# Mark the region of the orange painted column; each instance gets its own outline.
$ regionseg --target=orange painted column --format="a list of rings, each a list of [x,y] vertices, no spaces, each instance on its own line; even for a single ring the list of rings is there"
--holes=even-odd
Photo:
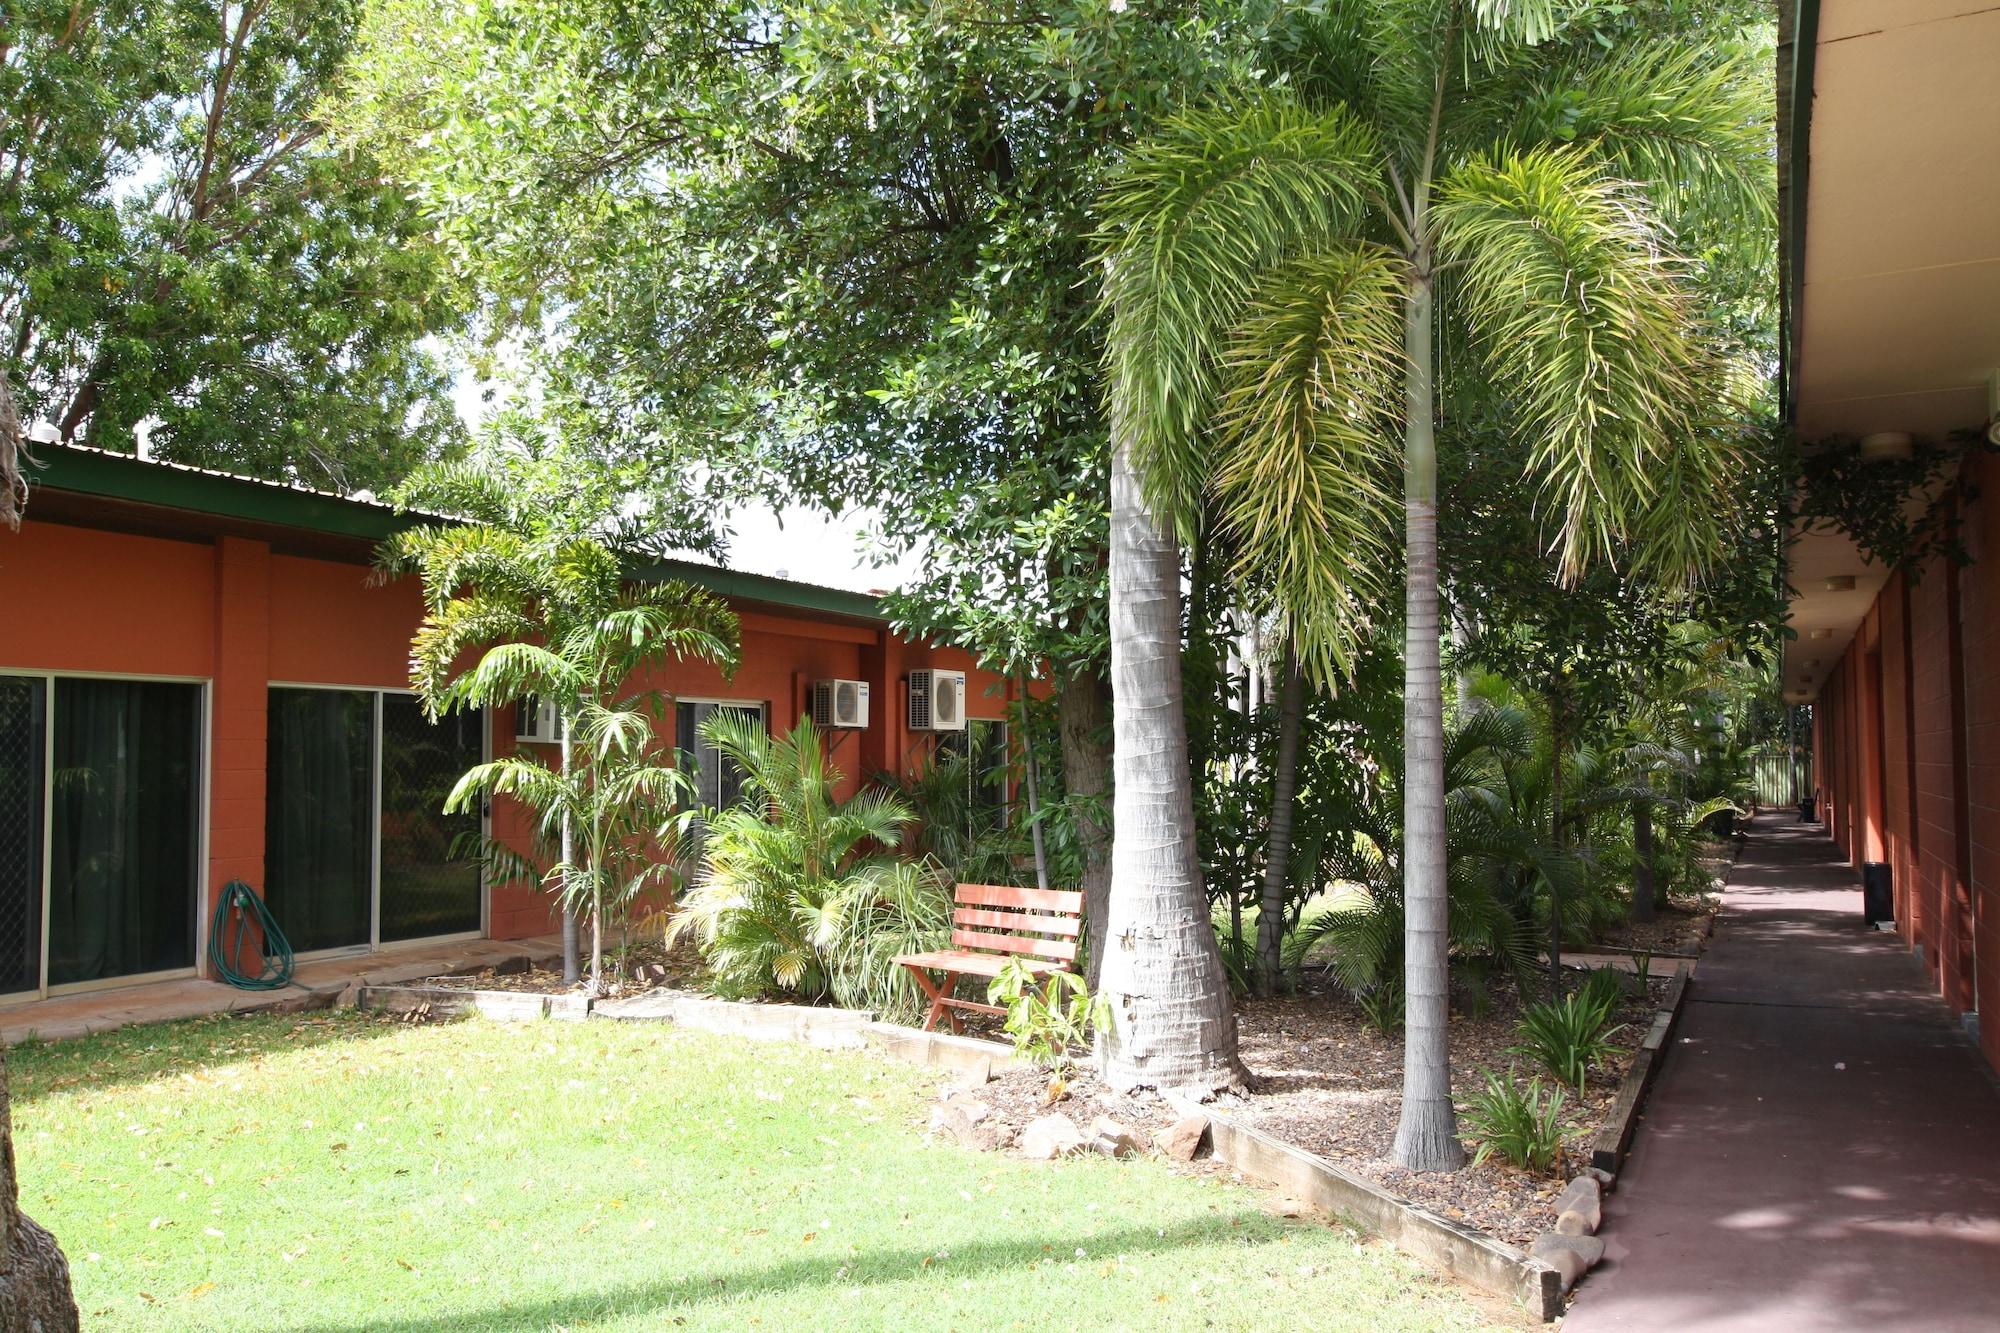
[[[1857,795],[1858,835],[1855,845],[1859,861],[1880,863],[1886,859],[1883,778],[1883,706],[1880,608],[1871,610],[1864,624],[1857,656],[1857,749],[1858,770]]]
[[[241,878],[263,894],[268,701],[270,551],[266,543],[225,536],[217,540],[215,571],[215,656],[211,698],[212,736],[209,758],[210,805],[208,891],[197,928],[205,940],[215,905],[226,882]],[[256,959],[233,960],[255,968]]]

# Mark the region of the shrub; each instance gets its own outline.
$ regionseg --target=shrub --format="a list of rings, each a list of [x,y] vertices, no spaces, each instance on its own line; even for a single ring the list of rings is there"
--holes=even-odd
[[[692,934],[698,942],[719,994],[751,995],[787,991],[810,1001],[830,996],[841,1005],[913,1013],[921,997],[906,972],[892,962],[897,954],[938,946],[949,936],[950,898],[935,865],[900,860],[892,851],[909,819],[908,809],[891,793],[870,789],[841,802],[832,795],[839,775],[830,768],[809,719],[785,736],[768,736],[758,721],[720,713],[703,724],[703,737],[744,771],[744,801],[725,810],[704,812],[708,828],[703,880],[687,895],[669,928],[668,942]]]
[[[1021,1056],[1058,1073],[1072,1062],[1072,1050],[1089,1045],[1093,1033],[1110,1023],[1109,1004],[1101,997],[1091,997],[1084,978],[1069,972],[1035,973],[1019,959],[1011,959],[989,985],[988,1002],[1007,1008],[1005,1026]]]
[[[1405,991],[1399,979],[1381,981],[1357,993],[1356,1000],[1370,1026],[1387,1036],[1393,1036],[1404,1028],[1406,1005]]]
[[[1485,1086],[1471,1095],[1464,1110],[1465,1122],[1477,1141],[1473,1164],[1483,1163],[1489,1156],[1497,1156],[1535,1174],[1549,1171],[1560,1155],[1563,1135],[1561,1117],[1566,1100],[1561,1088],[1544,1089],[1538,1076],[1525,1085],[1484,1070]]]
[[[1610,1025],[1610,1007],[1579,991],[1556,1001],[1533,1004],[1525,1011],[1516,1028],[1521,1041],[1507,1050],[1525,1057],[1546,1070],[1561,1083],[1582,1091],[1590,1064],[1601,1061],[1612,1050],[1608,1038],[1623,1027]]]
[[[1626,997],[1631,983],[1615,969],[1608,967],[1591,969],[1577,993],[1581,998],[1601,1008],[1608,1015],[1614,1013]]]

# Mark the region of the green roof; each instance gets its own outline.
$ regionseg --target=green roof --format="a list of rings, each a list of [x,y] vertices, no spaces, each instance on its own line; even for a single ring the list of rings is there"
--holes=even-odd
[[[30,486],[174,509],[205,516],[284,527],[377,543],[414,524],[437,519],[433,516],[400,510],[377,501],[78,446],[40,446],[27,476]],[[724,596],[782,607],[882,622],[886,618],[877,596],[684,560],[639,559],[634,561],[633,576],[645,580],[680,579]]]

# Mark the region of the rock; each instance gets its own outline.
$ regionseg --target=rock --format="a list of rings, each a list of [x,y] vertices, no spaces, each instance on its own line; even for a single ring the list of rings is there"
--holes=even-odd
[[[962,1078],[948,1087],[947,1094],[978,1091],[992,1081],[991,1057],[983,1054],[965,1071]]]
[[[1039,1117],[1028,1123],[1022,1131],[1018,1143],[1021,1155],[1032,1160],[1050,1160],[1082,1151],[1086,1144],[1084,1135],[1067,1115],[1051,1114]]]
[[[1543,1234],[1532,1246],[1531,1255],[1563,1274],[1565,1292],[1603,1257],[1604,1241],[1594,1236],[1578,1236],[1552,1232]]]
[[[1596,1232],[1601,1222],[1601,1183],[1588,1176],[1579,1176],[1572,1180],[1555,1202],[1554,1206],[1558,1216],[1556,1232],[1568,1235],[1589,1235]]]
[[[961,1094],[933,1107],[929,1124],[932,1132],[952,1139],[968,1148],[990,1152],[1004,1145],[1005,1129],[991,1122],[992,1108],[989,1104]]]
[[[349,982],[339,993],[335,999],[332,1007],[346,1009],[354,1008],[357,1004],[360,987],[357,983]]]
[[[1596,1180],[1604,1193],[1609,1193],[1614,1189],[1616,1178],[1614,1174],[1597,1167],[1587,1167],[1581,1172],[1581,1176]]]
[[[1258,1199],[1258,1205],[1261,1210],[1278,1217],[1293,1219],[1301,1218],[1307,1214],[1308,1206],[1294,1197],[1276,1195],[1266,1195]]]
[[[1184,1117],[1155,1136],[1155,1143],[1164,1154],[1177,1160],[1190,1161],[1195,1158],[1208,1134],[1209,1127],[1207,1117],[1197,1114]]]
[[[1136,1155],[1144,1151],[1144,1142],[1125,1125],[1109,1117],[1099,1116],[1092,1123],[1089,1130],[1089,1145],[1092,1150],[1108,1156],[1123,1158]]]

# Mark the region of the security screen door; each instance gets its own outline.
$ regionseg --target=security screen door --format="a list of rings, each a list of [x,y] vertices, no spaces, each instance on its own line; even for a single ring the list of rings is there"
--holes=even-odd
[[[13,995],[191,968],[195,959],[200,844],[202,687],[198,684],[130,679],[0,675],[0,994]]]

